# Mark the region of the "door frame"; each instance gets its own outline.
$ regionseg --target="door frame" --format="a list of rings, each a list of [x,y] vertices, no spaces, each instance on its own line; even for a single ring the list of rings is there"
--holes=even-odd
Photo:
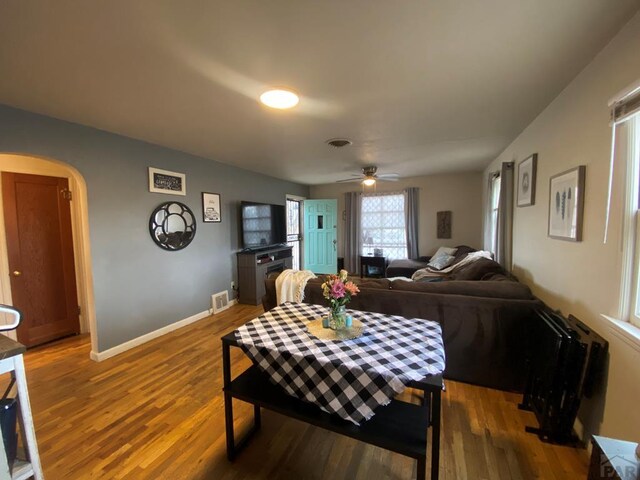
[[[78,303],[81,309],[80,320],[81,333],[90,333],[91,341],[91,351],[97,351],[97,334],[92,270],[90,248],[87,193],[86,183],[79,171],[70,165],[63,162],[43,157],[25,154],[0,153],[0,172],[4,171],[18,173],[63,177],[69,179],[69,187],[72,192],[71,212],[72,232]],[[12,304],[12,295],[9,277],[9,267],[4,215],[4,211],[0,207],[0,276],[4,281],[0,281],[0,303]],[[5,333],[12,338],[16,339],[15,331]]]

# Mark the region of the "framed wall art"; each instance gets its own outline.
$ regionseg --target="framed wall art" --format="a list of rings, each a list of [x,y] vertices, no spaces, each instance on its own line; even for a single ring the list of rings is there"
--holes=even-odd
[[[585,166],[579,166],[551,177],[550,182],[549,214],[548,225],[548,236],[557,239],[571,241],[582,241],[583,210],[584,206]]]
[[[532,155],[523,160],[518,164],[517,187],[517,206],[520,207],[531,206],[535,204],[536,176],[537,164],[537,154],[532,154]]]
[[[221,215],[220,194],[215,193],[202,192],[203,212],[203,223],[221,223]]]
[[[186,196],[186,174],[149,167],[149,191],[155,193],[160,193]]]
[[[437,214],[437,239],[451,239],[452,215],[452,211],[438,211]]]

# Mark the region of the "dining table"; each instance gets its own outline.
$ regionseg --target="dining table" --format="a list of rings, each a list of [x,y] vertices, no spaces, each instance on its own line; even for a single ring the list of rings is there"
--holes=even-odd
[[[355,310],[346,310],[359,327],[356,338],[339,331],[335,336],[321,335],[311,327],[331,313],[327,306],[286,302],[261,315],[222,337],[223,379],[227,455],[230,461],[246,446],[254,433],[261,428],[261,409],[266,409],[413,458],[417,461],[417,480],[426,479],[427,444],[430,430],[431,454],[430,479],[437,479],[439,474],[441,403],[445,357],[441,327],[436,321]],[[243,438],[236,440],[234,432],[233,398],[253,404],[253,423]],[[252,366],[232,377],[230,347],[239,347],[251,360]],[[420,405],[402,400],[397,396],[409,387],[421,391]]]

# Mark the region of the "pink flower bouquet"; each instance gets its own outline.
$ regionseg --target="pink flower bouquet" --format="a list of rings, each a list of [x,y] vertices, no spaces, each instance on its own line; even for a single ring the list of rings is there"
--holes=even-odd
[[[345,306],[351,299],[351,297],[359,294],[359,289],[352,281],[348,281],[348,272],[342,269],[337,275],[333,274],[326,277],[326,281],[322,284],[323,296],[329,300],[332,320],[336,328],[344,328]]]

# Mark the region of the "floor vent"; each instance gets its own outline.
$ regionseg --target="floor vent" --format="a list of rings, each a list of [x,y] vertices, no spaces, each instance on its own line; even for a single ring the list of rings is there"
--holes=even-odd
[[[224,310],[230,307],[229,303],[228,294],[227,290],[219,293],[212,295],[212,313],[215,314]]]

